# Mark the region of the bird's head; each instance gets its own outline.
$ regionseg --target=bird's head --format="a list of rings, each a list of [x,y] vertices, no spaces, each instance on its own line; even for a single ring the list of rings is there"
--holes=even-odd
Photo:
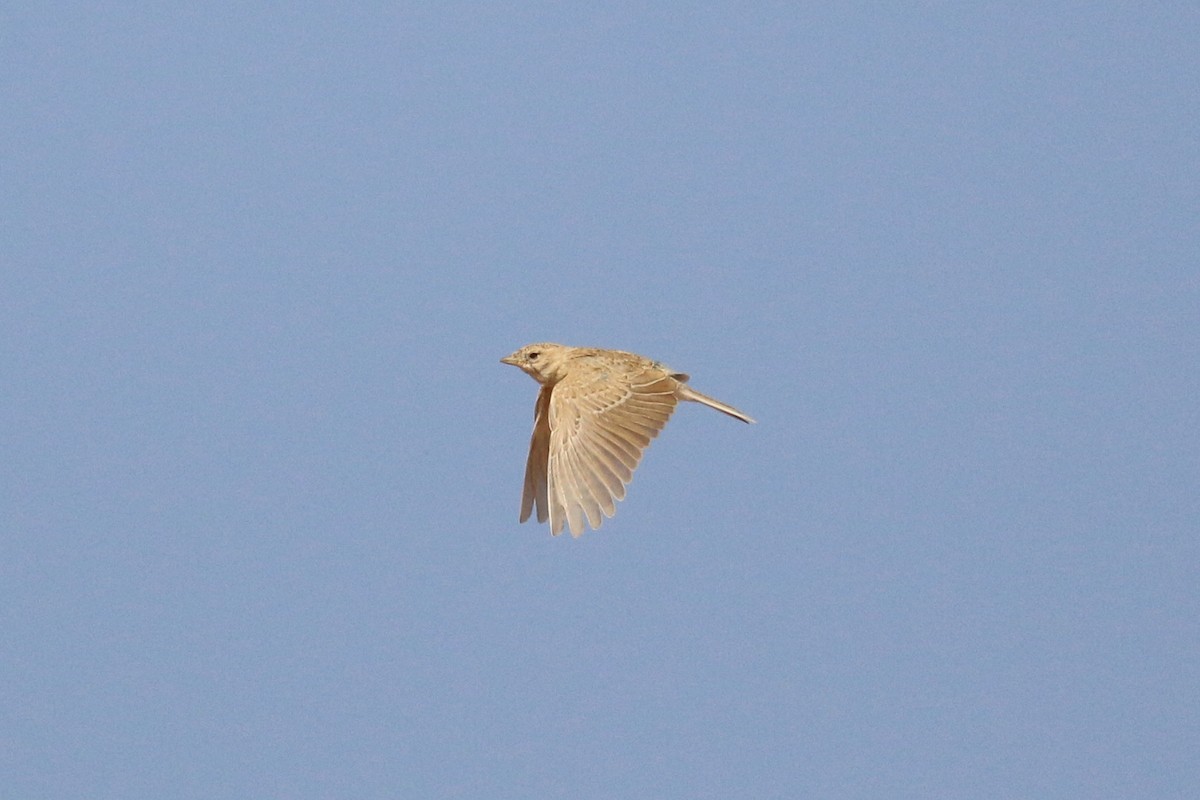
[[[568,354],[572,348],[552,343],[537,343],[524,346],[510,355],[501,359],[501,362],[520,368],[536,380],[544,384],[555,383],[563,377]]]

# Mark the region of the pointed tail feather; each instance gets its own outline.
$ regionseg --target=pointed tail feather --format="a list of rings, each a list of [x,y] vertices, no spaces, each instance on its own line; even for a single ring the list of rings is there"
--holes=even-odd
[[[755,423],[754,419],[735,408],[697,391],[686,384],[680,383],[675,395],[681,400],[701,403],[746,423]]]

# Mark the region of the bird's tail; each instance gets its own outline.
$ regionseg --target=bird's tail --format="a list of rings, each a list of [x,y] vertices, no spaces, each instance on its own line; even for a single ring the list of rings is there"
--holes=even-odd
[[[681,400],[700,403],[747,423],[755,423],[754,419],[730,405],[723,403],[692,388],[685,383],[681,383],[677,389],[676,396]]]

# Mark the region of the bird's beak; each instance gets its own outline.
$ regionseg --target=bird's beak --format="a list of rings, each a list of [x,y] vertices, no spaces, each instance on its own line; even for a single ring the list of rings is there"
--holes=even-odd
[[[518,362],[514,355],[510,355],[500,359],[500,362],[506,364],[515,366],[519,366]]]

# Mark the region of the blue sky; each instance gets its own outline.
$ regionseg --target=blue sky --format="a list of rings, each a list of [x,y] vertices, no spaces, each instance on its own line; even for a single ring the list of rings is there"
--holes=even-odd
[[[1180,798],[1200,795],[1200,266],[1199,13],[1193,4],[631,4],[203,4],[181,7],[67,3],[10,9],[0,16],[0,371],[0,664],[0,774],[10,796],[118,798],[877,798]],[[684,406],[649,451],[616,518],[575,541],[516,521],[536,384],[497,359],[538,339],[636,350],[692,374],[693,385],[757,417],[749,428],[699,406]]]

